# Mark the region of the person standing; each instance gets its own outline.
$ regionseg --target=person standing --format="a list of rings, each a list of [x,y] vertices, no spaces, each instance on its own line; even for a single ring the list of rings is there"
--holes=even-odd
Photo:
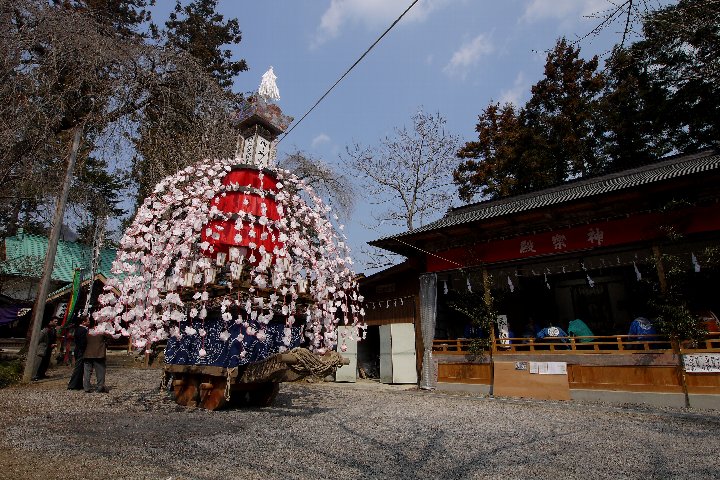
[[[91,383],[91,376],[94,369],[97,382],[94,391],[100,393],[105,393],[108,391],[105,386],[106,360],[106,343],[104,333],[96,328],[91,328],[87,334],[87,343],[84,355],[84,364],[83,387],[84,391],[88,393],[93,391]]]
[[[81,316],[79,325],[76,328],[74,332],[74,356],[75,362],[72,374],[67,388],[73,390],[79,390],[83,389],[84,363],[84,356],[87,345],[88,328],[90,324],[90,320],[88,316]]]
[[[47,325],[41,330],[37,350],[37,357],[36,361],[35,374],[32,378],[32,380],[38,380],[47,378],[46,373],[49,367],[53,350],[56,345],[56,340],[57,336],[56,331],[58,317],[53,317]]]

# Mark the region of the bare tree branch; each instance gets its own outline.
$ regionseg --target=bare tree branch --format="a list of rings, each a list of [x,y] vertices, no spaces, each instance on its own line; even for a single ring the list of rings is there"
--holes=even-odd
[[[360,177],[364,188],[371,196],[371,203],[387,203],[388,207],[376,216],[381,219],[411,230],[429,218],[444,212],[451,203],[454,193],[450,187],[453,170],[458,162],[456,156],[460,141],[458,137],[445,131],[445,120],[439,113],[429,114],[421,110],[413,116],[413,129],[404,128],[396,129],[394,136],[384,138],[375,147],[367,147],[356,144],[347,147],[344,163]]]
[[[341,218],[348,219],[353,211],[355,199],[355,193],[353,185],[347,177],[322,160],[317,159],[299,150],[288,155],[277,164],[281,167],[290,171],[310,185],[323,197],[325,201],[334,206],[335,210]]]
[[[142,36],[124,33],[113,26],[113,20],[104,23],[80,4],[39,0],[0,0],[0,97],[0,188],[0,235],[22,222],[44,227],[48,223],[42,212],[48,211],[58,190],[66,145],[75,126],[83,123],[85,136],[78,160],[80,168],[93,160],[96,174],[103,170],[110,176],[106,180],[120,182],[103,191],[91,191],[93,176],[76,175],[70,200],[75,205],[68,214],[80,222],[112,199],[134,183],[140,198],[160,179],[203,157],[227,157],[233,154],[235,138],[232,115],[240,98],[225,89],[190,55],[177,48],[166,48],[146,42]]]

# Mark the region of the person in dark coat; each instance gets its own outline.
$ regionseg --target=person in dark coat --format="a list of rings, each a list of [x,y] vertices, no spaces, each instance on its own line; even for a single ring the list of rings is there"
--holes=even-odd
[[[32,380],[38,380],[47,378],[46,373],[49,367],[53,350],[56,345],[57,334],[56,331],[58,317],[53,317],[47,325],[41,330],[39,340],[38,342],[36,370]]]
[[[79,325],[76,328],[74,332],[74,355],[75,363],[71,377],[67,388],[73,390],[79,390],[83,389],[84,361],[84,356],[87,345],[87,338],[90,321],[89,316],[81,316]]]
[[[84,364],[83,387],[84,391],[88,393],[93,391],[91,383],[91,376],[94,369],[96,378],[96,384],[94,391],[101,393],[108,392],[105,386],[106,354],[106,342],[104,333],[93,328],[88,331],[87,338],[87,343],[84,355]]]

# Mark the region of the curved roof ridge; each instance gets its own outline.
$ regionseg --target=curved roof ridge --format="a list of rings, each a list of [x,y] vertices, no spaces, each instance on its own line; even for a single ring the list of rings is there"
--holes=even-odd
[[[381,238],[376,241],[407,236],[449,226],[462,224],[563,203],[570,201],[619,190],[716,169],[720,169],[720,155],[712,149],[694,154],[673,156],[650,164],[601,176],[582,179],[546,189],[491,201],[480,202],[451,209],[440,219],[413,230]]]

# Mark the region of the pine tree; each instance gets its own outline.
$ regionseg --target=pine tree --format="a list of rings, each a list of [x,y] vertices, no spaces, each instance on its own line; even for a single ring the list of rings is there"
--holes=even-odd
[[[579,177],[591,175],[601,171],[604,165],[598,150],[598,143],[593,134],[593,120],[596,114],[597,98],[604,84],[604,78],[598,71],[598,58],[594,57],[587,61],[580,57],[580,49],[569,44],[566,39],[561,38],[549,54],[545,65],[544,78],[531,88],[532,95],[524,109],[527,126],[543,139],[545,145],[540,147],[549,163],[547,167],[552,173],[552,184],[561,183],[571,177]]]
[[[480,140],[467,143],[457,154],[465,160],[456,171],[454,176],[461,198],[469,202],[476,193],[485,198],[499,198],[555,185],[575,178],[635,167],[656,160],[673,151],[688,153],[720,146],[720,13],[717,0],[679,0],[676,4],[665,6],[643,17],[642,38],[629,46],[619,45],[612,52],[601,75],[598,71],[598,59],[582,60],[577,49],[562,38],[548,55],[543,79],[532,87],[532,98],[517,112],[491,104],[481,115],[477,128]]]
[[[232,60],[232,52],[223,45],[237,45],[241,40],[238,19],[226,20],[216,12],[217,0],[196,0],[185,6],[178,2],[158,39],[164,38],[166,47],[187,59],[184,68],[175,68],[176,54],[160,57],[155,67],[156,73],[160,81],[150,86],[141,118],[139,133],[135,140],[136,155],[133,164],[133,177],[138,185],[136,203],[140,203],[160,179],[206,156],[230,156],[235,143],[235,134],[231,122],[233,113],[237,111],[241,96],[233,93],[232,86],[235,75],[248,69],[245,60]]]
[[[672,146],[679,151],[690,152],[709,147],[717,147],[720,143],[720,10],[716,0],[681,0],[675,5],[671,5],[650,14],[643,24],[643,39],[632,45],[629,50],[633,60],[642,68],[652,73],[650,80],[653,88],[661,92],[663,109],[658,112],[662,121],[663,135],[667,135]]]
[[[536,182],[527,181],[526,174],[541,173],[541,171],[531,168],[523,168],[522,163],[523,154],[526,149],[529,132],[525,127],[522,119],[512,104],[507,104],[502,107],[498,104],[491,104],[483,112],[476,127],[479,140],[466,143],[458,152],[458,156],[464,160],[454,172],[453,179],[459,187],[460,198],[467,202],[476,195],[489,199],[505,197],[522,192]]]
[[[598,97],[604,85],[604,78],[598,71],[598,57],[586,61],[579,57],[580,51],[561,38],[547,57],[544,78],[532,87],[532,96],[523,108],[516,112],[514,106],[490,104],[483,112],[476,127],[479,137],[478,142],[468,142],[457,154],[465,160],[453,174],[461,199],[469,201],[477,194],[486,199],[500,198],[553,186],[575,177],[591,175],[601,172],[605,165],[594,130],[594,118],[597,113]]]
[[[668,133],[662,119],[669,117],[668,104],[663,91],[652,83],[651,74],[646,67],[635,62],[629,51],[618,47],[613,51],[606,64],[605,73],[607,81],[603,94],[598,104],[598,114],[595,125],[596,135],[609,162],[608,170],[621,170],[635,167],[652,162],[670,152],[671,148],[668,138]]]
[[[232,51],[223,47],[227,45],[238,45],[241,41],[242,37],[237,18],[224,21],[224,17],[217,12],[217,0],[196,0],[183,7],[179,0],[166,23],[167,45],[189,53],[203,68],[206,72],[213,76],[224,89],[231,89],[236,76],[240,73],[247,70],[246,60],[232,60]]]

